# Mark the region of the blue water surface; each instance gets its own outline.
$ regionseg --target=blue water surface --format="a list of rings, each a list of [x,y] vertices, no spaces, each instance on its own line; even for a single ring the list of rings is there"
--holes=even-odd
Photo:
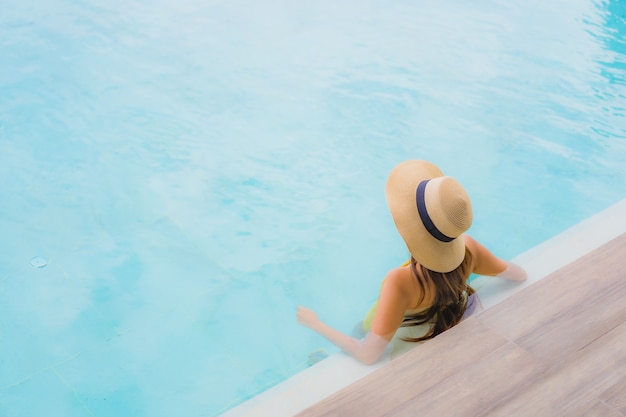
[[[26,0],[2,4],[0,30],[0,417],[81,416],[186,417],[215,416],[307,367],[307,353],[319,348],[335,351],[324,339],[294,323],[296,305],[308,305],[332,325],[348,333],[374,300],[384,272],[406,259],[407,252],[394,228],[384,200],[384,183],[391,168],[404,159],[429,159],[462,182],[472,198],[475,218],[471,233],[501,257],[511,258],[626,197],[626,2],[612,0],[441,2],[327,1],[174,0]]]

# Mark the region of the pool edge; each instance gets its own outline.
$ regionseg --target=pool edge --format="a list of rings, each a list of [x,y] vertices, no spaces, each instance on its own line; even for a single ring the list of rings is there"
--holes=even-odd
[[[522,266],[528,271],[528,280],[521,283],[486,277],[478,277],[472,284],[477,290],[480,297],[483,309],[487,309],[503,301],[517,292],[626,232],[626,198],[625,198],[519,255],[512,260]],[[223,413],[220,417],[292,416],[385,365],[387,360],[372,366],[364,366],[343,353],[337,353],[247,401]]]

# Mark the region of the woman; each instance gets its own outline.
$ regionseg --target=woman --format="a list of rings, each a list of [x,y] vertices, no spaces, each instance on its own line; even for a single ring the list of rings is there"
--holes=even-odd
[[[454,178],[446,176],[431,162],[414,160],[403,162],[392,170],[386,185],[386,199],[397,229],[404,240],[411,255],[411,260],[405,265],[388,272],[382,284],[377,304],[372,311],[371,327],[366,325],[367,336],[360,340],[342,333],[322,322],[312,309],[298,307],[297,322],[319,333],[337,346],[363,363],[372,364],[378,360],[399,328],[427,324],[429,328],[424,336],[409,339],[409,341],[420,341],[432,338],[460,322],[473,298],[474,290],[468,285],[467,280],[471,273],[494,276],[520,281],[527,279],[525,271],[516,265],[498,258],[478,242],[464,233],[469,229],[472,221],[471,203],[465,190]]]

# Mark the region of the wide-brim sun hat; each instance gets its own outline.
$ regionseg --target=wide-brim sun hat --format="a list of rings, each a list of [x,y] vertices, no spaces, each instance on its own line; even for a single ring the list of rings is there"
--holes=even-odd
[[[446,273],[454,270],[463,262],[465,255],[465,245],[463,234],[470,228],[473,217],[471,202],[467,193],[457,180],[444,174],[437,166],[427,161],[419,160],[411,160],[400,163],[392,170],[386,183],[386,199],[397,229],[405,242],[410,253],[417,262],[432,271]]]

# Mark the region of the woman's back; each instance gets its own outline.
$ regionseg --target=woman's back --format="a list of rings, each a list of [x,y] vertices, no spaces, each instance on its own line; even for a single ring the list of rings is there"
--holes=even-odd
[[[498,275],[511,279],[525,279],[524,270],[496,257],[483,246],[464,233],[470,228],[473,217],[471,203],[465,189],[452,177],[444,176],[441,170],[431,162],[414,160],[404,162],[395,167],[389,175],[385,190],[387,202],[395,225],[412,257],[409,265],[391,270],[385,278],[374,311],[371,328],[362,342],[350,337],[323,323],[311,309],[299,308],[297,316],[300,323],[313,329],[359,360],[369,364],[378,358],[400,327],[424,325],[431,328],[424,336],[408,340],[419,341],[434,337],[461,321],[474,291],[468,284],[468,278],[473,273],[484,275]]]

